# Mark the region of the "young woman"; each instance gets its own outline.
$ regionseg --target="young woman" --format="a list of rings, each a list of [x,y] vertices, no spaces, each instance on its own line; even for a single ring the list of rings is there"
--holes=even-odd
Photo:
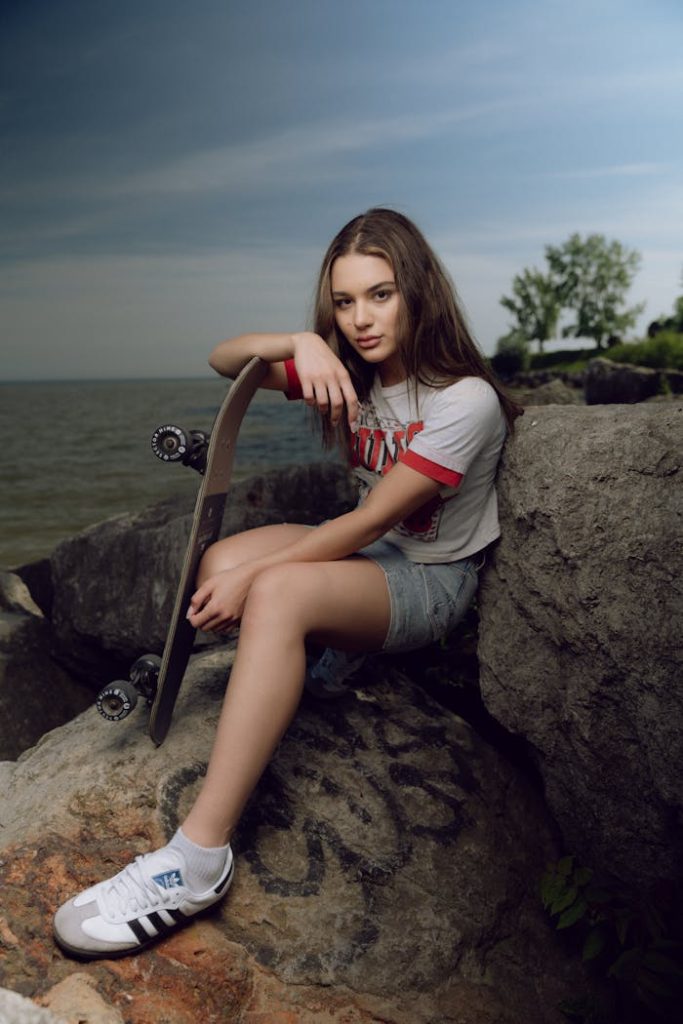
[[[445,272],[418,229],[399,212],[375,208],[348,223],[330,245],[319,276],[314,332],[246,335],[218,344],[209,361],[219,373],[234,378],[250,358],[258,355],[270,364],[263,386],[300,398],[319,412],[325,441],[343,443],[361,491],[356,509],[314,528],[289,523],[260,528],[217,542],[204,556],[188,617],[197,628],[220,633],[240,625],[239,643],[204,785],[186,820],[167,846],[137,859],[122,871],[64,904],[55,916],[55,938],[65,951],[83,958],[109,957],[134,953],[224,896],[233,878],[233,860],[229,843],[246,802],[298,707],[306,675],[305,640],[330,648],[310,684],[333,691],[357,653],[414,649],[445,635],[461,619],[475,592],[483,551],[499,534],[494,478],[506,432],[518,411],[498,385],[470,335]]]

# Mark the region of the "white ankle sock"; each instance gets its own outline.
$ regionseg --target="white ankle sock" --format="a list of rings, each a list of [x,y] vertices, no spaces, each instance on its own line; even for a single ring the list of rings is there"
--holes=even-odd
[[[207,848],[198,845],[191,841],[179,828],[168,844],[169,847],[180,850],[184,857],[186,865],[186,874],[185,883],[190,890],[198,894],[206,891],[218,882],[224,871],[230,850],[229,844],[223,847]]]

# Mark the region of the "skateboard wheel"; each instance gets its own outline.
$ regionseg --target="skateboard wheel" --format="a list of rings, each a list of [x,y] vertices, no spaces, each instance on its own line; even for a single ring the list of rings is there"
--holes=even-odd
[[[151,446],[155,455],[163,461],[182,461],[187,454],[190,444],[190,440],[186,431],[176,425],[168,424],[157,428],[152,435]]]
[[[114,681],[101,691],[96,700],[96,707],[102,716],[111,721],[117,721],[127,717],[136,706],[138,699],[138,693],[133,683],[126,681]]]
[[[161,658],[153,654],[148,654],[140,657],[132,665],[130,671],[130,679],[137,691],[150,703],[154,700],[161,664]]]
[[[161,664],[161,658],[153,654],[148,654],[142,656],[135,661],[131,667],[130,674],[132,680],[136,681],[138,676],[158,675]]]

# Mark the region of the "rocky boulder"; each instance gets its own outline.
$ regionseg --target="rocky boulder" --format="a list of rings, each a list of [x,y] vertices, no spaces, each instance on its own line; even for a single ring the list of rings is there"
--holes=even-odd
[[[59,667],[49,655],[49,629],[40,610],[33,601],[26,586],[18,576],[8,572],[0,572],[0,760],[14,759],[31,746],[47,731],[71,719],[92,700],[88,692]]]
[[[51,611],[54,647],[60,660],[83,678],[90,679],[95,688],[127,670],[132,659],[144,652],[162,652],[191,524],[194,499],[178,497],[136,513],[115,516],[60,543],[50,557],[49,592],[44,584],[33,591]],[[289,521],[310,524],[346,511],[354,502],[354,492],[345,468],[335,463],[322,463],[282,469],[237,483],[229,493],[221,536],[264,525]],[[46,578],[30,566],[18,570],[28,581]]]
[[[166,840],[183,818],[205,769],[232,653],[222,648],[202,653],[190,664],[167,743],[156,749],[146,734],[147,717],[141,710],[117,725],[104,721],[92,709],[49,735],[16,763],[0,763],[0,882],[2,889],[0,984],[64,1013],[95,993],[115,1019],[134,1024],[196,1024],[197,1019],[261,1024],[289,1020],[333,1024],[519,1024],[561,1024],[557,1004],[585,980],[575,958],[568,959],[540,907],[536,885],[546,862],[558,856],[553,827],[537,794],[520,773],[461,720],[430,699],[400,672],[376,659],[362,686],[335,704],[316,705],[307,698],[256,791],[237,834],[237,877],[226,903],[139,957],[77,965],[57,952],[51,940],[51,913],[67,895],[113,872],[134,855]]]
[[[520,421],[505,451],[499,477],[502,538],[491,557],[481,586],[479,655],[482,697],[490,713],[511,732],[526,737],[544,781],[546,799],[561,828],[567,852],[635,883],[679,877],[683,854],[683,689],[680,684],[683,661],[683,520],[683,405],[676,401],[636,406],[552,407],[530,410]]]
[[[662,376],[659,370],[628,364],[620,364],[602,357],[598,357],[589,361],[584,377],[585,400],[587,405],[637,403],[658,395],[662,388]]]
[[[565,405],[570,404],[583,404],[583,393],[578,389],[567,384],[558,378],[556,378],[531,388],[523,388],[515,389],[515,397],[525,406],[531,406],[555,404]]]

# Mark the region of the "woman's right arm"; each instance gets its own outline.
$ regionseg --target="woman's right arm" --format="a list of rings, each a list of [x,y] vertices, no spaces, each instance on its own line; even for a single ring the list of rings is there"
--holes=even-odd
[[[252,357],[258,356],[271,365],[261,386],[277,390],[287,390],[287,379],[283,362],[294,357],[294,334],[276,333],[268,334],[254,333],[239,336],[219,343],[212,352],[209,358],[209,365],[220,374],[233,380]]]
[[[349,425],[354,424],[358,414],[357,397],[346,368],[322,338],[313,332],[302,332],[291,334],[246,334],[222,342],[214,349],[209,358],[210,366],[220,374],[234,379],[251,358],[258,356],[270,364],[261,387],[287,392],[289,384],[284,364],[286,360],[293,359],[301,386],[304,401],[310,406],[316,406],[323,415],[329,413],[333,424],[339,421],[346,406]]]

